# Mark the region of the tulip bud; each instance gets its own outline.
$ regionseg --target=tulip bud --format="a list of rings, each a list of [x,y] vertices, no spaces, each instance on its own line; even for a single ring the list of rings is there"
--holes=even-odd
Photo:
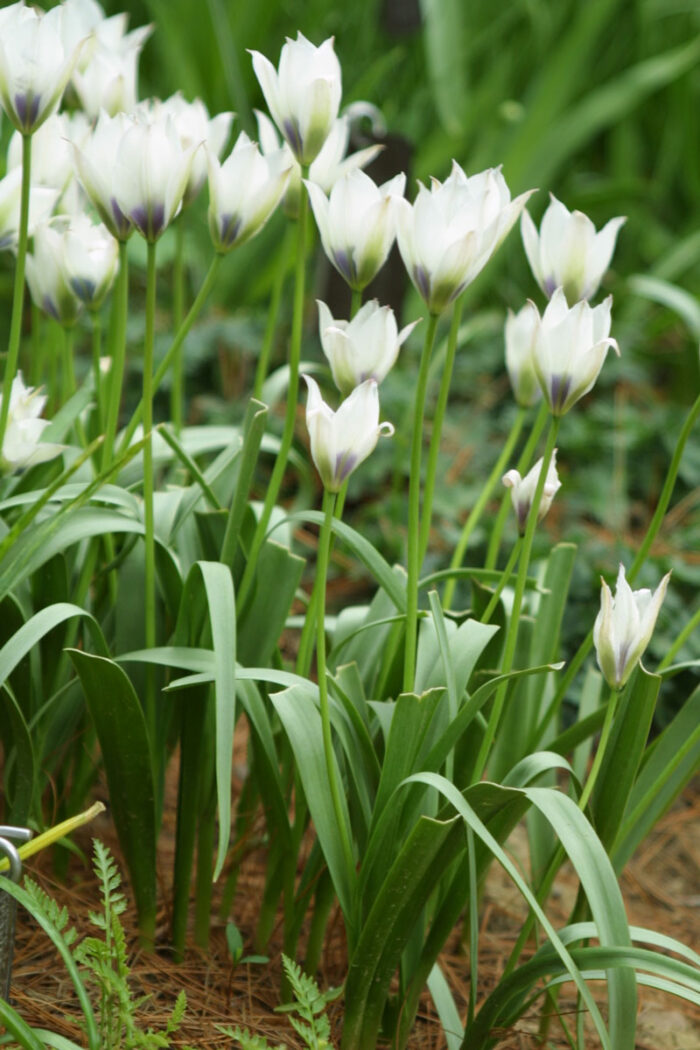
[[[551,194],[551,202],[542,218],[539,234],[528,212],[523,210],[521,221],[521,231],[526,254],[537,283],[548,298],[561,286],[570,305],[583,299],[588,300],[594,296],[610,263],[619,230],[626,220],[625,216],[611,219],[598,234],[591,220],[581,211],[570,211]]]
[[[112,117],[102,111],[93,132],[81,146],[73,145],[73,155],[77,176],[101,220],[118,240],[125,241],[133,232],[134,226],[130,218],[122,209],[117,198],[116,164],[120,148],[127,131],[134,126],[134,119],[121,112]]]
[[[343,396],[348,396],[354,388],[370,378],[380,384],[395,362],[400,348],[418,321],[409,324],[399,332],[393,311],[389,306],[380,306],[377,300],[366,302],[350,321],[334,320],[326,304],[317,299],[319,314],[319,329],[322,348],[329,362],[335,383]]]
[[[433,178],[430,190],[419,183],[418,197],[412,206],[405,201],[399,202],[397,240],[404,263],[411,279],[433,315],[441,314],[478,275],[505,237],[517,219],[532,191],[526,192],[511,202],[510,192],[500,170],[493,168],[468,178],[457,162],[453,162],[452,172],[443,184]]]
[[[82,41],[68,51],[64,47],[61,31],[64,10],[59,5],[44,13],[19,1],[0,11],[0,101],[15,128],[25,134],[32,134],[58,106],[62,95],[78,59]]]
[[[620,564],[614,598],[606,582],[602,580],[601,607],[594,625],[593,638],[600,670],[611,688],[618,689],[626,683],[650,641],[671,573],[664,576],[653,595],[649,589],[632,590],[627,582],[624,566]]]
[[[257,145],[242,131],[228,159],[222,164],[212,155],[208,154],[209,182],[209,228],[216,252],[225,253],[242,244],[257,234],[267,221],[277,206],[285,190],[291,168],[291,159],[280,149],[271,154],[261,155]]]
[[[525,533],[527,522],[539,479],[543,468],[543,459],[541,458],[523,479],[515,468],[507,472],[502,478],[502,482],[506,487],[511,489],[511,498],[518,522],[519,531],[521,535]],[[541,521],[549,509],[556,493],[561,486],[556,469],[556,457],[557,449],[555,448],[552,454],[538,510],[537,521]]]
[[[300,165],[308,165],[317,157],[337,116],[341,97],[341,69],[330,38],[317,48],[299,32],[296,41],[287,40],[281,51],[278,70],[259,52],[251,51],[254,70],[263,92],[269,110],[279,130],[286,140]]]
[[[346,174],[336,182],[327,198],[319,186],[308,180],[306,184],[326,255],[353,290],[362,290],[373,279],[386,260],[394,239],[396,230],[396,203],[404,192],[405,178],[403,172],[378,188],[368,175],[357,169]]]
[[[64,241],[64,265],[71,289],[81,302],[91,311],[99,309],[111,287],[118,269],[118,243],[102,223],[95,224],[85,215],[72,216]]]
[[[43,462],[55,457],[64,449],[62,445],[50,443],[40,443],[40,435],[49,422],[39,418],[47,399],[32,388],[25,387],[20,371],[13,380],[10,396],[10,404],[6,430],[0,455],[0,468],[6,473]],[[0,394],[0,405],[3,398]]]
[[[563,289],[556,289],[538,324],[535,344],[534,365],[543,394],[553,415],[562,416],[593,387],[603,365],[608,349],[612,347],[619,356],[619,348],[615,339],[609,337],[612,297],[592,309],[586,301],[581,301],[569,310]]]
[[[532,303],[528,303],[516,314],[509,310],[505,326],[505,355],[506,365],[516,402],[523,408],[531,407],[542,397],[534,364],[534,347],[538,328],[539,316]]]
[[[318,385],[310,376],[304,376],[308,389],[306,421],[310,439],[311,454],[324,486],[331,492],[339,492],[347,478],[375,448],[380,434],[391,435],[394,431],[393,425],[386,422],[379,423],[379,404],[377,384],[374,380],[367,380],[357,387],[334,413],[322,399]]]

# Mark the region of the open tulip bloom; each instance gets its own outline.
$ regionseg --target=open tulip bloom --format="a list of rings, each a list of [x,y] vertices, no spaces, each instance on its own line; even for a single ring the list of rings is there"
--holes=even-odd
[[[609,265],[614,251],[618,232],[627,219],[623,217],[612,218],[598,233],[590,219],[580,211],[571,212],[551,194],[551,201],[542,220],[539,233],[527,210],[522,213],[521,230],[525,251],[535,279],[546,296],[551,297],[557,288],[561,287],[569,303],[573,304],[583,299],[588,300],[594,296]]]
[[[26,134],[33,133],[57,107],[77,62],[82,41],[67,51],[63,46],[61,29],[63,10],[60,5],[44,13],[19,1],[0,11],[0,100],[10,120],[18,130]]]
[[[543,466],[542,457],[523,479],[520,474],[515,468],[505,474],[502,479],[503,484],[511,490],[512,505],[516,514],[520,534],[524,535],[532,503]],[[543,519],[550,507],[556,493],[561,486],[556,468],[556,455],[557,451],[555,447],[550,461],[538,510],[537,518],[538,522]]]
[[[209,228],[216,252],[225,253],[244,243],[258,233],[276,208],[284,193],[291,170],[291,161],[282,149],[267,155],[261,154],[257,145],[242,131],[229,157],[222,165],[213,154],[208,153],[209,184]]]
[[[19,371],[12,382],[8,420],[0,458],[0,468],[7,473],[52,459],[63,450],[63,445],[39,442],[42,432],[49,424],[48,420],[39,419],[47,399],[36,390],[25,386]]]
[[[387,306],[380,306],[376,299],[365,303],[351,321],[334,320],[327,305],[318,300],[319,330],[322,347],[330,365],[334,381],[343,396],[348,396],[354,388],[370,378],[380,384],[397,359],[400,347],[418,322],[412,322],[399,332],[393,310]]]
[[[500,169],[494,168],[468,177],[457,163],[453,162],[452,172],[443,184],[433,178],[430,190],[420,183],[418,195],[413,205],[404,200],[398,202],[397,242],[406,268],[416,288],[433,315],[441,314],[478,275],[515,223],[532,191],[528,191],[513,200]]]
[[[306,183],[310,199],[326,255],[352,289],[360,291],[373,279],[386,260],[396,234],[396,208],[405,188],[405,175],[401,173],[379,187],[362,170],[354,169],[343,176],[334,184],[328,199],[319,186],[310,181]]]
[[[301,166],[307,166],[317,157],[337,117],[342,93],[340,65],[333,47],[333,38],[327,39],[317,48],[299,32],[296,40],[287,39],[281,50],[279,65],[277,71],[267,58],[257,51],[251,51],[254,70],[272,117]]]
[[[619,689],[626,683],[649,643],[667,589],[670,573],[664,576],[654,593],[645,588],[633,592],[627,581],[624,566],[620,563],[614,598],[608,585],[602,579],[601,608],[594,625],[593,638],[600,670],[611,688]]]
[[[395,431],[389,422],[379,422],[379,403],[377,382],[370,379],[357,386],[335,413],[323,400],[318,385],[311,377],[304,375],[308,390],[306,421],[310,439],[311,454],[325,488],[336,494],[350,475],[373,451],[381,434],[389,436]]]
[[[20,214],[22,171],[20,166],[11,169],[0,182],[0,251],[15,250],[17,245]],[[59,190],[51,188],[31,185],[29,197],[28,230],[31,237],[37,225],[47,220],[55,205],[59,196]]]
[[[586,301],[580,301],[570,309],[563,291],[560,287],[554,293],[541,318],[534,304],[529,303],[527,308],[533,311],[537,328],[534,357],[535,368],[542,391],[553,415],[562,416],[593,387],[603,365],[608,350],[612,347],[619,356],[619,348],[615,339],[610,337],[612,296],[593,309]]]

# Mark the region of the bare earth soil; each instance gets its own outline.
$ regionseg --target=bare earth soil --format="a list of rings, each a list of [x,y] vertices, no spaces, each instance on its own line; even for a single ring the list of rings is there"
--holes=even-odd
[[[215,919],[209,952],[191,947],[184,963],[177,966],[164,950],[151,954],[139,951],[134,912],[131,906],[123,918],[133,948],[132,979],[135,993],[152,996],[143,1010],[143,1027],[163,1027],[181,988],[187,992],[188,1008],[184,1024],[172,1041],[173,1047],[190,1046],[206,1050],[231,1046],[231,1039],[217,1030],[217,1025],[242,1025],[294,1048],[301,1046],[284,1017],[273,1012],[279,1001],[279,936],[273,935],[269,964],[231,966],[222,921]],[[664,818],[624,872],[621,883],[631,923],[665,933],[697,949],[700,942],[700,786],[696,783]],[[77,1022],[80,1016],[73,988],[50,942],[26,915],[19,914],[12,991],[13,1003],[29,1024],[55,1030],[83,1044]],[[527,910],[502,871],[493,866],[481,911],[479,982],[480,1002],[497,981]],[[700,1045],[700,1008],[651,989],[640,988],[637,1050],[697,1050]],[[72,863],[67,885],[57,883],[51,876],[49,857],[43,856],[28,862],[27,870],[68,909],[80,934],[91,932],[86,911],[98,906],[97,885],[85,864]],[[233,916],[250,949],[263,885],[265,852],[258,850],[247,855],[240,875]],[[469,976],[467,961],[458,929],[440,960],[463,1016],[466,1011]],[[341,984],[345,962],[340,915],[332,915],[319,980],[322,988]],[[409,1046],[414,1050],[439,1050],[446,1042],[427,994]],[[507,1050],[528,1050],[537,1046],[538,1014],[524,1018],[515,1031],[503,1032],[499,1046]],[[551,915],[562,925],[574,900],[576,881],[565,869],[556,884]],[[78,843],[89,853],[91,836],[101,837],[119,857],[112,824],[106,816],[93,823]],[[169,837],[164,835],[161,859],[162,887],[170,870]],[[339,1040],[342,1017],[341,999],[329,1007],[335,1036]],[[164,904],[159,911],[158,939],[167,946],[168,915]],[[550,1030],[548,1047],[567,1046],[555,1018]],[[509,845],[517,853],[524,833],[518,828]],[[574,1010],[576,1001],[562,998],[563,1009]],[[592,1033],[586,1050],[592,1050],[599,1044]]]

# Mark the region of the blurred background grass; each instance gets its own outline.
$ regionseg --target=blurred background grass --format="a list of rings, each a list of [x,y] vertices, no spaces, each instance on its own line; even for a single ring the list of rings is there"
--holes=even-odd
[[[276,64],[284,39],[300,30],[316,44],[334,34],[344,79],[344,103],[365,98],[380,107],[389,133],[378,179],[409,169],[408,197],[414,196],[415,178],[446,177],[453,157],[470,173],[501,163],[513,195],[537,185],[530,210],[538,223],[550,193],[590,216],[598,227],[617,214],[628,217],[602,291],[614,294],[613,331],[623,352],[620,360],[609,358],[595,391],[564,420],[559,459],[564,488],[546,522],[545,543],[559,537],[581,542],[568,625],[571,647],[587,632],[598,605],[598,573],[612,573],[639,541],[654,508],[684,415],[698,393],[700,324],[700,4],[695,0],[357,0],[351,5],[314,0],[156,0],[105,3],[108,14],[129,9],[132,28],[151,20],[157,27],[141,58],[140,94],[200,96],[212,112],[234,108],[240,128],[255,136],[254,107],[265,108],[246,48],[261,50]],[[516,229],[467,295],[466,325],[477,334],[458,356],[436,500],[434,562],[446,564],[464,518],[506,435],[515,412],[503,366],[502,324],[507,306],[517,310],[529,295],[542,304]],[[239,418],[250,387],[265,323],[267,301],[284,241],[284,217],[278,214],[258,238],[228,258],[214,297],[215,311],[197,325],[187,343],[191,420]],[[686,453],[670,519],[641,582],[654,586],[663,570],[674,568],[674,585],[654,641],[660,652],[696,607],[700,570],[700,448],[696,436]],[[348,512],[391,556],[399,556],[403,543],[406,428],[352,479]],[[420,329],[382,388],[382,416],[400,424],[411,404]],[[190,293],[196,291],[212,256],[202,199],[187,233]],[[423,312],[399,265],[392,297],[401,304],[404,322]],[[326,263],[318,255],[312,291],[333,300]],[[314,310],[310,306],[304,356],[320,359]],[[277,349],[277,363],[284,361],[290,290],[286,289]],[[142,317],[132,312],[133,368],[137,370]],[[485,534],[475,535],[469,561],[481,558]],[[4,302],[9,302],[10,266],[2,270]],[[700,657],[700,644],[691,640],[683,655]],[[171,243],[166,235],[159,255],[166,264]],[[385,498],[392,473],[395,500]],[[144,249],[132,239],[134,262]],[[167,280],[163,280],[163,306],[167,308]]]

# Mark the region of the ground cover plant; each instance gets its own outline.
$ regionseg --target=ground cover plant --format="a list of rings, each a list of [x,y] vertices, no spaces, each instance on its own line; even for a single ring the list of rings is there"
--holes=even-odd
[[[368,60],[373,4],[357,5],[368,24],[356,37],[320,4],[271,45],[248,9],[209,4],[213,36],[188,42],[154,3],[153,44],[182,59],[178,83],[152,60],[143,73],[155,96],[139,100],[135,70],[150,32],[88,0],[68,0],[46,12],[18,3],[0,9],[0,92],[8,141],[0,201],[9,318],[0,415],[0,595],[4,822],[42,829],[79,814],[104,779],[146,951],[156,944],[156,860],[168,775],[177,775],[176,846],[168,890],[173,955],[209,944],[213,882],[225,880],[221,915],[229,917],[250,829],[263,812],[268,856],[254,950],[262,956],[281,911],[288,981],[307,998],[321,957],[330,911],[341,908],[347,954],[341,1048],[404,1047],[427,984],[451,1048],[485,1048],[541,1000],[544,1038],[563,983],[572,982],[581,1007],[575,1026],[558,1014],[570,1045],[584,1046],[583,1013],[589,1014],[602,1047],[634,1047],[638,983],[699,1002],[698,956],[678,941],[628,924],[618,878],[627,861],[699,768],[696,527],[699,314],[695,287],[682,287],[700,244],[688,222],[642,229],[634,276],[626,279],[615,244],[640,224],[629,156],[644,170],[643,136],[659,92],[685,106],[697,91],[698,17],[676,21],[621,68],[604,52],[599,85],[581,95],[582,64],[626,5],[598,0],[562,23],[547,4],[528,14],[545,50],[555,28],[564,35],[535,77],[523,54],[510,73],[524,100],[510,103],[498,62],[471,103],[467,71],[479,72],[499,33],[526,33],[517,11],[470,36],[460,5],[424,3],[419,72],[417,41]],[[505,869],[530,909],[495,990],[478,1004],[480,894],[494,861]],[[565,202],[557,178],[587,143],[615,154],[617,176],[571,196],[594,204],[596,221]],[[472,996],[461,1017],[438,960],[443,944],[460,923]],[[546,908],[556,874],[568,858],[581,887],[567,924],[556,928]],[[23,1046],[59,1045],[3,1004],[4,1021]],[[690,200],[698,175],[659,163],[654,177]],[[391,138],[423,135],[412,165],[420,179],[415,189]],[[232,799],[233,746],[247,739],[246,784]],[[528,838],[528,868],[513,863],[507,839],[524,822]],[[666,149],[692,162],[695,149],[666,122]],[[227,99],[211,84],[210,56],[224,69]],[[405,300],[385,279],[391,247]],[[606,981],[607,1011],[601,1011],[588,983]],[[266,31],[275,36],[279,13],[269,4]],[[499,121],[478,120],[499,98]],[[111,864],[101,853],[100,876],[109,888]],[[211,118],[196,91],[224,111]],[[101,1045],[93,1018],[86,1045]]]

